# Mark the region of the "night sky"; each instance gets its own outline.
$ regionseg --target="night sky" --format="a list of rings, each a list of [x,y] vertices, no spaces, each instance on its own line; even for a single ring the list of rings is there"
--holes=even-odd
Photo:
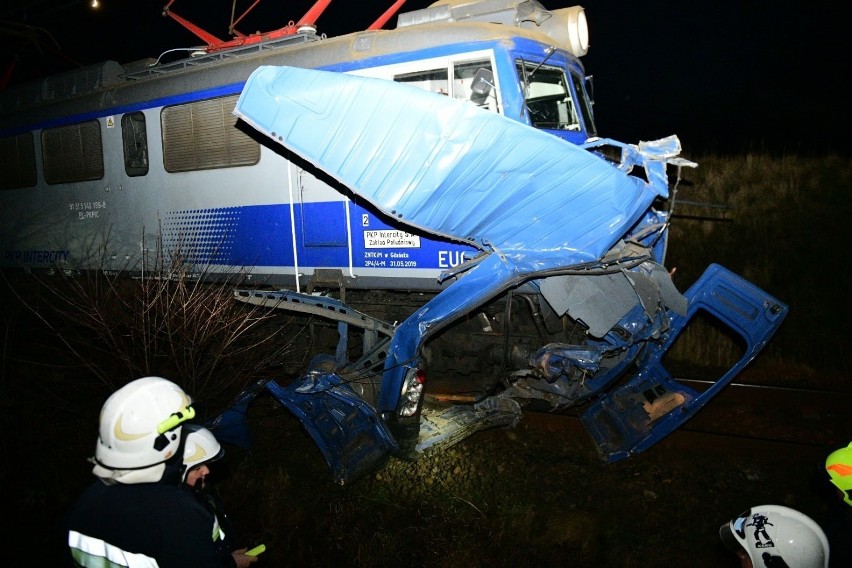
[[[633,143],[677,133],[688,151],[732,153],[762,151],[807,154],[850,153],[849,133],[852,122],[846,103],[852,99],[849,47],[852,28],[836,9],[809,3],[791,9],[760,2],[618,2],[614,0],[589,0],[583,4],[589,22],[591,46],[583,60],[587,73],[594,77],[597,124],[601,135]],[[102,0],[102,9],[93,13],[82,0],[26,0],[7,4],[0,12],[0,30],[4,34],[0,59],[4,71],[15,57],[17,62],[10,80],[14,83],[51,72],[112,58],[122,63],[159,55],[165,49],[198,45],[202,42],[160,13],[167,0]],[[335,0],[318,22],[318,31],[331,36],[366,28],[393,0]],[[244,33],[273,30],[301,17],[313,0],[263,0],[237,28]],[[226,40],[232,0],[177,0],[171,10]],[[408,0],[402,11],[427,7],[432,0]],[[575,5],[564,0],[541,1],[548,9]],[[22,37],[20,22],[43,30]],[[250,5],[251,0],[238,0],[237,14]],[[385,27],[394,27],[395,17]]]

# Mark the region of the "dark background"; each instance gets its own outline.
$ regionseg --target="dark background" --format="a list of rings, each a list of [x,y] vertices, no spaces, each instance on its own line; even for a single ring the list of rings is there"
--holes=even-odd
[[[764,151],[816,155],[835,153],[848,154],[852,148],[847,135],[852,122],[844,106],[850,98],[849,25],[836,5],[814,3],[776,4],[749,2],[620,2],[613,0],[591,0],[583,3],[590,26],[591,49],[583,59],[588,73],[594,77],[597,121],[601,135],[633,143],[678,133],[687,151],[733,153]],[[161,14],[166,0],[103,0],[100,9],[92,11],[84,0],[6,0],[0,12],[0,64],[10,84],[112,58],[121,63],[157,56],[166,49],[199,45],[203,42]],[[335,0],[318,20],[318,32],[333,36],[367,28],[393,0]],[[236,28],[245,33],[274,30],[300,18],[314,2],[310,0],[263,0]],[[232,0],[177,0],[170,9],[222,39],[228,39]],[[401,11],[420,9],[433,3],[429,0],[408,0]],[[564,0],[542,1],[551,10],[575,4]],[[237,0],[237,15],[251,5],[251,0]],[[395,27],[395,17],[385,27]]]

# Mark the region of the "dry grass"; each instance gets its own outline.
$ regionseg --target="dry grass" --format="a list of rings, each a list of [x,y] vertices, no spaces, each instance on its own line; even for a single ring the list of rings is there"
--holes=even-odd
[[[699,206],[688,203],[676,206],[671,232],[667,266],[677,268],[676,283],[684,289],[698,278],[708,264],[716,262],[738,273],[790,306],[790,312],[761,359],[771,358],[776,366],[808,368],[814,372],[834,374],[848,370],[849,361],[845,351],[844,314],[852,313],[847,289],[852,283],[852,272],[841,256],[848,241],[848,216],[852,211],[849,187],[852,183],[852,164],[839,156],[807,157],[761,153],[741,156],[697,156],[699,168],[685,172],[688,185],[682,186],[677,197],[685,202],[696,202],[725,208]],[[707,349],[700,340],[695,346],[698,361]]]

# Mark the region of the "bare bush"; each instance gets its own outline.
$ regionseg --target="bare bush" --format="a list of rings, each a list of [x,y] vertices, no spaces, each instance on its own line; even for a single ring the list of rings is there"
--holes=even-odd
[[[138,377],[151,375],[167,377],[181,385],[196,399],[211,404],[227,401],[248,383],[282,364],[294,341],[286,332],[291,332],[290,318],[266,309],[235,302],[233,288],[241,283],[242,275],[236,274],[216,277],[173,259],[131,277],[126,273],[111,275],[96,271],[56,273],[51,277],[33,275],[18,281],[15,293],[46,325],[59,341],[83,366],[98,388],[110,392]],[[40,300],[23,299],[34,292]]]

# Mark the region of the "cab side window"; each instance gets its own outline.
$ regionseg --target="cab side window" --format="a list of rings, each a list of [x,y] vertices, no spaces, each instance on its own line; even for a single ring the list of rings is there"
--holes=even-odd
[[[122,116],[121,122],[125,170],[128,176],[143,176],[147,174],[149,168],[147,134],[145,118],[143,112],[133,112]]]
[[[417,71],[394,75],[393,80],[396,82],[407,84],[424,90],[445,95],[449,95],[449,89],[448,70],[444,68],[421,71]]]
[[[453,67],[454,82],[453,87],[453,96],[458,99],[467,100],[480,107],[498,113],[498,108],[492,68],[490,62],[485,60],[466,62],[456,62]],[[490,77],[492,82],[488,84],[485,89],[481,84],[478,88],[474,82],[478,72],[480,73],[487,72],[486,76]]]

